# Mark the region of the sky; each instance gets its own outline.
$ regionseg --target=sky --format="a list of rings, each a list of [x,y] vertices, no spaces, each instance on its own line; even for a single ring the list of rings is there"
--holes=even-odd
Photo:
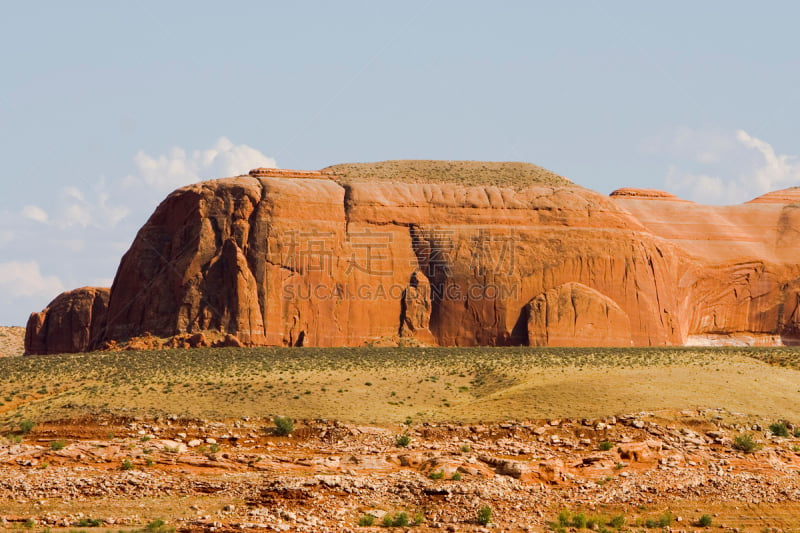
[[[712,204],[737,204],[774,189],[800,185],[800,36],[800,3],[719,1],[415,1],[206,1],[66,2],[0,0],[0,228],[0,325],[24,325],[31,312],[41,310],[61,291],[83,286],[110,286],[120,259],[151,212],[172,189],[197,181],[244,173],[258,165],[315,170],[335,163],[403,159],[458,159],[533,162],[603,194],[625,186],[665,189],[686,199]]]

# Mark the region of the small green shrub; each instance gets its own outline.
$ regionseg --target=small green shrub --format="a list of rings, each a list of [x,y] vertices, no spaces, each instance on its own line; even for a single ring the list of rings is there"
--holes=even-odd
[[[276,426],[276,430],[279,436],[287,436],[291,434],[294,430],[294,424],[291,418],[287,417],[280,416],[276,416],[272,419]]]
[[[599,443],[599,449],[603,451],[608,451],[612,449],[614,445],[609,441],[603,441]]]
[[[393,525],[393,516],[389,513],[388,513],[382,518],[382,523],[384,527],[392,527]]]
[[[777,422],[770,424],[769,429],[775,436],[780,437],[789,437],[789,431],[785,423],[786,422]]]
[[[699,518],[698,522],[698,526],[703,527],[710,527],[712,524],[712,519],[711,515],[705,514]]]
[[[76,526],[81,527],[101,527],[103,523],[102,519],[82,518],[76,524]]]
[[[424,516],[421,512],[417,512],[414,516],[412,521],[412,525],[417,526],[421,525],[424,521]]]
[[[572,517],[572,521],[571,523],[572,527],[574,527],[578,529],[582,529],[586,527],[587,523],[586,516],[582,513],[578,513]]]
[[[455,481],[459,481],[462,480],[462,475],[461,473],[457,471],[451,476],[451,480]]]
[[[55,441],[51,441],[50,444],[50,449],[54,451],[62,450],[66,445],[66,441],[64,440],[57,440]]]
[[[460,447],[460,451],[463,453],[468,453],[471,451],[471,447],[467,444],[465,444]]]
[[[24,419],[26,420],[22,420],[19,424],[20,432],[24,434],[27,434],[31,432],[35,426],[34,422],[28,419]]]
[[[445,473],[444,475],[444,471],[434,471],[429,474],[430,479],[437,480],[444,479]]]
[[[358,525],[362,527],[369,527],[373,525],[374,523],[374,516],[369,514],[364,514],[359,518]]]
[[[605,523],[604,519],[599,516],[591,516],[586,519],[586,528],[589,529],[595,530],[604,525]]]
[[[608,525],[616,529],[620,529],[625,525],[626,521],[626,517],[623,515],[616,515],[609,520]]]
[[[558,514],[557,519],[559,526],[566,527],[570,526],[572,514],[568,509],[564,509]]]
[[[121,466],[122,470],[130,470],[134,468],[133,464],[129,458],[126,458],[122,461]]]
[[[480,524],[485,526],[491,522],[492,516],[492,509],[488,505],[484,505],[478,510],[477,515],[477,520]]]
[[[161,519],[156,519],[146,525],[142,531],[149,533],[171,533],[175,531],[175,527],[166,527],[165,521]]]
[[[404,434],[397,437],[395,442],[397,447],[406,447],[410,444],[411,440],[410,436],[406,434]]]
[[[733,448],[739,451],[746,453],[751,453],[756,451],[761,448],[761,445],[757,443],[754,439],[752,434],[747,433],[735,437],[733,444]]]
[[[795,428],[793,432],[793,436],[796,438],[800,438],[800,428]]]
[[[408,526],[409,522],[409,517],[407,512],[403,511],[395,516],[392,522],[393,527],[404,527]]]
[[[211,453],[215,453],[219,452],[221,447],[220,446],[218,443],[215,443],[211,445],[209,449]]]

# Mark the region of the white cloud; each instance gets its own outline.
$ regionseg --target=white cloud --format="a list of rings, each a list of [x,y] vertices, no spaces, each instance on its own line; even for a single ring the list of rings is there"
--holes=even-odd
[[[66,228],[73,226],[88,227],[92,220],[92,216],[87,206],[76,203],[72,203],[62,207],[61,217],[59,221],[59,226]]]
[[[22,212],[23,217],[37,222],[44,223],[48,223],[48,214],[44,210],[37,206],[32,205],[28,205],[23,207]]]
[[[739,129],[736,133],[737,140],[745,146],[758,151],[762,155],[764,160],[763,165],[756,170],[753,177],[757,187],[762,193],[777,189],[800,185],[800,164],[795,156],[777,155],[771,145],[764,141],[753,137]]]
[[[130,209],[124,206],[110,204],[110,195],[107,191],[105,179],[101,178],[88,194],[77,187],[73,186],[64,187],[61,192],[61,206],[55,223],[62,229],[78,227],[84,228],[93,227],[104,229],[113,228],[130,213]]]
[[[678,132],[671,143],[662,144],[662,151],[683,162],[670,166],[665,179],[667,189],[685,198],[708,204],[735,204],[750,200],[768,192],[794,186],[800,186],[800,164],[794,156],[776,154],[774,148],[767,142],[752,136],[742,130],[727,133],[713,132],[699,132],[683,129]],[[645,146],[646,150],[658,151],[658,143],[654,142]]]
[[[189,154],[183,148],[177,147],[172,148],[167,155],[152,156],[140,150],[133,158],[137,168],[137,173],[126,178],[125,182],[129,185],[141,183],[161,191],[167,191],[202,180],[246,174],[250,169],[258,167],[276,167],[276,160],[245,144],[235,145],[227,138],[221,137],[211,148],[204,150],[195,150]]]
[[[0,263],[0,294],[16,297],[22,297],[43,296],[54,297],[64,290],[62,282],[55,276],[42,276],[39,265],[36,261],[24,262],[11,261],[11,262]]]

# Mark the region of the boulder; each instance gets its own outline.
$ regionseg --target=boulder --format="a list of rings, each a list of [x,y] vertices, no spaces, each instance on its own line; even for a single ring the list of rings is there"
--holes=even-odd
[[[215,348],[232,347],[244,347],[244,345],[236,336],[229,333],[224,336],[223,338],[216,341],[211,346]]]

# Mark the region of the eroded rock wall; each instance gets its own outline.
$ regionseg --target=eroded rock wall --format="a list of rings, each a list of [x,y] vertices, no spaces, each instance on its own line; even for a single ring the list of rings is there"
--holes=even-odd
[[[405,338],[436,345],[670,345],[750,337],[794,342],[800,335],[800,255],[800,213],[795,192],[776,193],[741,206],[718,208],[698,205],[659,191],[625,189],[608,197],[568,183],[511,188],[496,186],[464,186],[454,183],[407,183],[350,179],[313,174],[298,176],[273,171],[188,185],[170,194],[142,228],[119,266],[102,319],[78,320],[75,309],[61,303],[31,317],[27,345],[29,354],[97,348],[94,338],[115,342],[147,334],[163,337],[213,330],[232,334],[248,345],[317,346],[356,346]]]
[[[680,343],[682,333],[674,317],[678,303],[675,278],[686,258],[668,243],[653,239],[636,220],[606,197],[579,187],[537,186],[518,191],[496,187],[463,187],[453,184],[338,183],[330,179],[295,179],[268,177],[241,177],[192,185],[170,195],[149,220],[122,261],[112,289],[106,338],[120,339],[148,332],[162,337],[214,328],[235,334],[245,343],[259,345],[353,346],[405,335],[440,345],[504,345],[528,343],[526,304],[539,293],[572,281],[596,289],[616,303],[630,319],[631,339],[639,345]]]

